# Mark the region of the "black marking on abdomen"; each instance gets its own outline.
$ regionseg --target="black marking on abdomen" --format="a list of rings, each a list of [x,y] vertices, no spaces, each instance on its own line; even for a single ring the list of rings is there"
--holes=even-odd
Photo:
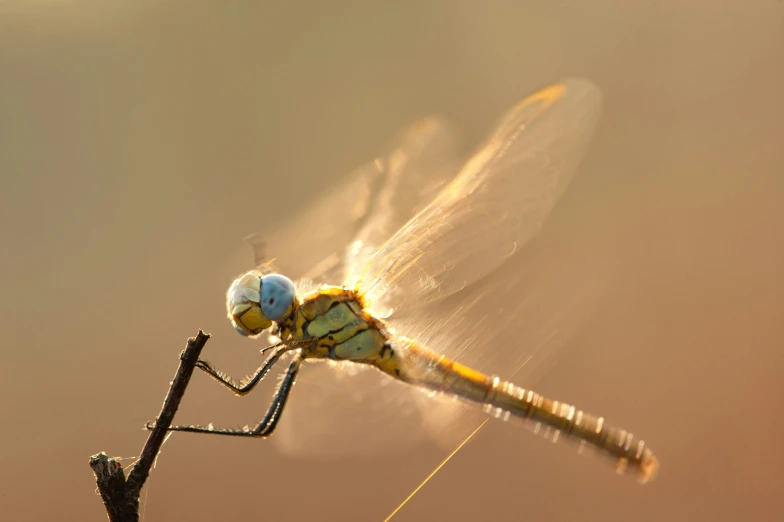
[[[380,355],[380,357],[383,359],[388,351],[390,355],[390,357],[394,357],[394,350],[391,345],[390,343],[384,343],[381,350]]]

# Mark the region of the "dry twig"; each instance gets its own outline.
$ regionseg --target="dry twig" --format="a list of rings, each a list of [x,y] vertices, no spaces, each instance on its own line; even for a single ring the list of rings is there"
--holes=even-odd
[[[197,336],[189,339],[186,348],[180,356],[180,364],[166,397],[161,411],[156,420],[156,426],[150,433],[139,458],[126,480],[124,471],[119,461],[109,457],[103,452],[91,457],[89,463],[95,474],[97,485],[111,522],[136,522],[139,518],[139,498],[141,490],[148,476],[155,459],[159,452],[167,434],[166,430],[171,424],[203,348],[210,336],[200,330]]]

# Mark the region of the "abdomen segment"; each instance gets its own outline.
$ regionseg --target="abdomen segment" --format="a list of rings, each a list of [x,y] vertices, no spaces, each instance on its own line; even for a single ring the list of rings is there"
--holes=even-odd
[[[631,473],[644,483],[654,478],[658,468],[658,462],[644,442],[625,430],[607,424],[603,418],[590,415],[566,403],[550,400],[532,391],[523,389],[496,377],[491,377],[435,353],[409,339],[397,338],[392,346],[396,351],[393,360],[378,366],[384,371],[408,383],[459,397],[465,400],[482,405],[487,414],[505,420],[512,418],[520,419],[537,432],[544,428],[552,434],[553,440],[563,439],[578,443],[581,449],[592,450],[600,456],[609,457],[619,473]]]

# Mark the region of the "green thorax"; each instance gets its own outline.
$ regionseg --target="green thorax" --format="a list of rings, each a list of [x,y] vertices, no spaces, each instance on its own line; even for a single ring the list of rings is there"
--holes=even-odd
[[[357,292],[334,286],[324,286],[304,298],[301,303],[297,304],[290,315],[279,324],[281,339],[302,340],[312,339],[314,341],[303,346],[303,355],[310,358],[325,358],[358,362],[373,363],[381,356],[386,339],[384,325],[364,310],[362,298]]]

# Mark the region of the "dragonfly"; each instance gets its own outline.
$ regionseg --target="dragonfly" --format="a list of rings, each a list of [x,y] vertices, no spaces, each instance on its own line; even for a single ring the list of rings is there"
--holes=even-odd
[[[329,362],[325,365],[307,364],[322,383],[333,382],[321,395],[320,417],[311,409],[302,425],[315,424],[307,437],[300,437],[299,450],[318,452],[325,445],[324,432],[341,433],[345,428],[334,389],[356,390],[370,379],[387,399],[381,417],[387,424],[387,439],[399,439],[399,432],[418,429],[419,417],[408,415],[406,401],[415,394],[424,411],[442,411],[436,431],[459,433],[455,418],[476,428],[478,416],[517,421],[555,440],[568,440],[612,463],[618,471],[645,483],[656,477],[659,462],[644,441],[598,417],[475,368],[494,356],[509,369],[519,367],[520,345],[494,346],[494,331],[515,329],[516,315],[499,306],[492,311],[494,292],[521,293],[522,279],[505,271],[499,279],[502,267],[539,233],[581,163],[601,114],[601,90],[588,80],[570,78],[533,93],[502,116],[487,139],[462,166],[451,159],[453,144],[441,120],[428,117],[403,132],[387,154],[358,169],[330,193],[300,212],[300,219],[278,231],[280,238],[299,241],[305,252],[267,262],[266,241],[250,237],[256,249],[257,267],[234,280],[227,293],[227,314],[237,332],[253,339],[268,333],[273,342],[261,352],[270,354],[256,371],[242,380],[234,379],[203,359],[195,365],[238,396],[248,394],[283,358],[291,359],[265,415],[256,425],[233,429],[194,425],[170,426],[167,430],[244,437],[270,437],[278,425],[304,362]],[[360,451],[367,437],[351,437],[350,450]],[[298,282],[277,270],[276,263],[285,266]],[[353,422],[372,424],[369,414]]]

